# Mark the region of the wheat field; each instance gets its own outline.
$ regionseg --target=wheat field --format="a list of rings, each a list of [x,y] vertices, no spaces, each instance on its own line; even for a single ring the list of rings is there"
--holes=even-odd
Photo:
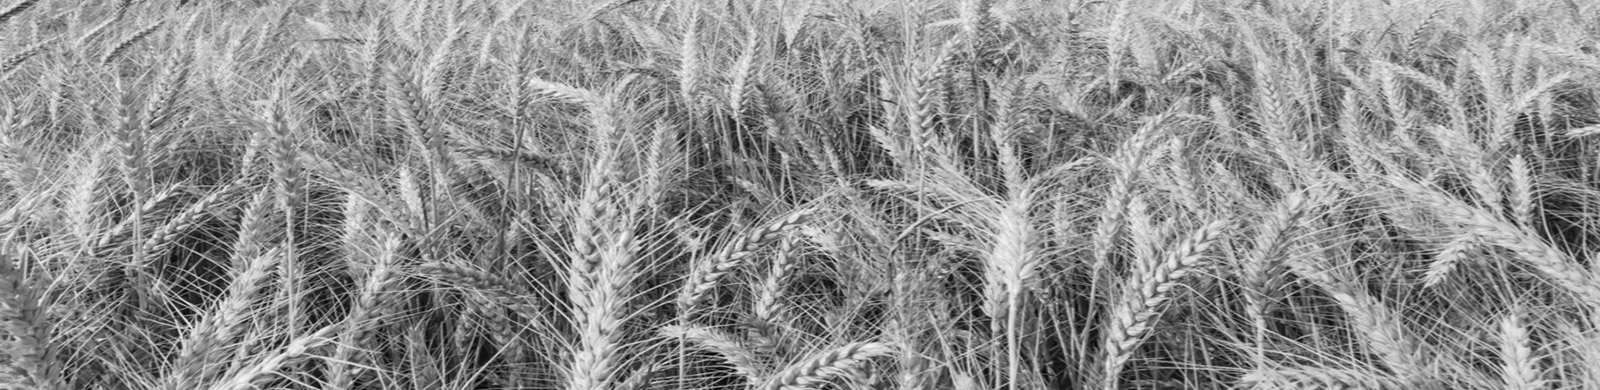
[[[0,14],[0,389],[617,389],[895,390],[1064,389],[1600,389],[1600,188],[1600,2],[1571,0],[616,0],[605,2],[500,0],[7,0]]]

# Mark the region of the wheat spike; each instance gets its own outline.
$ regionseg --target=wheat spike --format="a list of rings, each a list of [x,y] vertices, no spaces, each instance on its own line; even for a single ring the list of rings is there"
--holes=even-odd
[[[859,365],[870,359],[891,354],[896,350],[891,345],[880,343],[852,343],[811,356],[778,372],[758,388],[762,390],[796,390],[811,389],[825,382],[848,374]]]
[[[709,292],[715,288],[721,278],[758,250],[777,239],[783,233],[805,223],[811,214],[811,210],[803,210],[791,214],[768,225],[751,230],[731,241],[709,258],[702,260],[686,280],[678,300],[679,311],[685,313],[691,312],[706,299]]]
[[[1355,370],[1323,368],[1325,369],[1288,369],[1253,371],[1245,375],[1240,381],[1245,389],[1331,389],[1368,390],[1401,390],[1414,388],[1414,384],[1377,373]]]
[[[1163,262],[1146,268],[1148,273],[1134,275],[1125,288],[1121,299],[1111,315],[1111,323],[1104,336],[1103,350],[1104,374],[1103,389],[1115,390],[1123,366],[1130,359],[1148,331],[1153,327],[1155,318],[1163,304],[1171,298],[1171,291],[1179,286],[1182,279],[1204,266],[1207,250],[1232,223],[1224,220],[1211,223],[1195,231],[1183,243],[1168,253]]]
[[[1502,320],[1500,325],[1502,346],[1501,350],[1502,366],[1502,377],[1508,390],[1532,390],[1547,388],[1538,367],[1538,362],[1530,344],[1529,331],[1525,323],[1525,315],[1521,312],[1515,310]]]

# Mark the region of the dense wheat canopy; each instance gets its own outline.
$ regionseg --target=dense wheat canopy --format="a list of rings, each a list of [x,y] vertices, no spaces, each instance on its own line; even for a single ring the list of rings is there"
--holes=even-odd
[[[621,0],[599,2],[518,0],[0,0],[0,111],[0,389],[89,389],[1033,390],[1038,389],[1600,389],[1600,2],[1577,0]]]

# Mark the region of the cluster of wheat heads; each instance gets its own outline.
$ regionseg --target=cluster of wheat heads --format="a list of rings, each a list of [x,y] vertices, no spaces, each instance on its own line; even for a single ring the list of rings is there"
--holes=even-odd
[[[637,1],[371,0],[170,2],[10,0],[0,13],[0,388],[39,389],[1230,389],[1600,389],[1600,257],[1600,111],[1600,4],[1581,1],[1445,0],[1263,1],[1203,0]]]

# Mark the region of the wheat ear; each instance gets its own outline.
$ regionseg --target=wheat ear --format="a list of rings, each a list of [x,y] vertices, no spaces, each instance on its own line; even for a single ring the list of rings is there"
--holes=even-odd
[[[0,25],[1,25],[37,4],[39,0],[22,0],[0,12]]]
[[[757,358],[748,346],[725,333],[701,326],[686,326],[670,325],[661,329],[662,336],[672,338],[681,338],[712,352],[716,354],[736,372],[744,376],[750,383],[755,383],[760,379],[763,370]]]
[[[1508,390],[1532,390],[1547,388],[1538,367],[1538,363],[1530,344],[1528,329],[1525,323],[1525,316],[1519,309],[1504,318],[1501,322],[1501,336],[1502,346],[1501,350],[1503,363],[1502,368],[1502,377]]]
[[[762,390],[797,390],[810,389],[825,382],[847,374],[870,359],[891,354],[896,350],[891,345],[880,343],[853,343],[811,356],[802,361],[788,367],[774,375],[758,388]]]
[[[0,253],[0,328],[12,337],[5,350],[11,358],[10,362],[25,373],[24,384],[35,388],[52,390],[65,388],[60,380],[60,368],[56,361],[55,349],[51,344],[53,327],[48,315],[47,297],[21,270],[14,267],[14,254],[7,250]]]
[[[377,254],[373,259],[350,311],[345,320],[340,338],[342,342],[336,345],[334,358],[329,361],[330,368],[328,389],[351,389],[356,378],[364,371],[365,356],[360,349],[374,347],[376,332],[371,330],[372,322],[382,321],[391,313],[398,311],[400,301],[394,296],[393,287],[400,279],[391,276],[397,261],[402,242],[396,234],[385,232],[379,240]]]
[[[1211,223],[1195,231],[1181,244],[1167,255],[1163,262],[1147,268],[1147,273],[1134,275],[1134,279],[1129,281],[1118,304],[1110,315],[1111,322],[1104,335],[1103,352],[1104,376],[1102,389],[1116,390],[1122,368],[1131,357],[1136,348],[1142,343],[1145,335],[1154,326],[1155,318],[1164,303],[1171,299],[1172,291],[1181,284],[1181,280],[1205,265],[1205,253],[1220,236],[1222,232],[1231,226],[1231,222],[1224,220]]]
[[[1367,390],[1405,390],[1415,388],[1411,383],[1381,374],[1363,371],[1340,369],[1282,369],[1278,370],[1259,370],[1248,373],[1239,381],[1244,389],[1334,389]]]
[[[707,298],[708,293],[715,288],[722,277],[735,268],[745,259],[764,246],[775,240],[784,232],[803,224],[811,214],[811,210],[802,210],[770,224],[750,231],[730,242],[712,256],[702,261],[686,280],[677,302],[680,313],[690,313]]]
[[[160,21],[138,31],[134,34],[116,45],[99,58],[98,62],[102,64],[108,64],[117,58],[124,52],[131,47],[146,38],[164,25],[165,21]]]
[[[1408,195],[1418,200],[1443,218],[1467,226],[1470,233],[1482,238],[1489,243],[1509,249],[1544,275],[1592,306],[1600,307],[1600,285],[1592,272],[1574,264],[1566,253],[1506,222],[1499,218],[1414,181],[1398,177],[1391,177],[1390,182]]]
[[[234,372],[232,376],[211,387],[214,390],[243,390],[260,388],[262,382],[274,373],[279,372],[286,367],[295,365],[308,359],[312,349],[320,347],[330,342],[330,336],[338,330],[340,326],[329,326],[321,329],[316,332],[293,339],[282,349]]]
[[[753,320],[756,330],[753,335],[758,341],[756,348],[769,351],[779,345],[778,331],[789,319],[788,307],[783,298],[785,284],[796,275],[800,264],[793,252],[794,237],[785,237],[780,240],[779,248],[767,273],[757,287],[756,299],[753,310]]]

